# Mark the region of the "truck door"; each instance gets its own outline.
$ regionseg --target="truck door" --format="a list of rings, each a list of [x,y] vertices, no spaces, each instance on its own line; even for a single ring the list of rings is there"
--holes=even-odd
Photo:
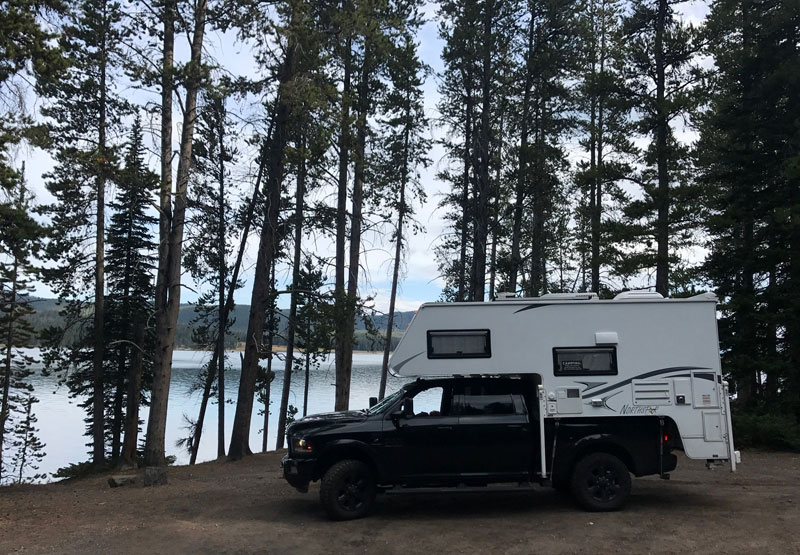
[[[460,453],[456,435],[458,417],[451,414],[452,386],[433,385],[414,394],[414,415],[397,419],[395,424],[389,419],[384,421],[384,437],[387,463],[392,470],[393,477],[411,482],[426,482],[457,475]]]
[[[460,467],[460,474],[465,477],[500,476],[518,477],[528,472],[531,464],[531,457],[534,451],[533,436],[527,408],[522,394],[489,394],[483,391],[466,391],[454,398],[455,410],[459,413],[458,424],[459,442],[463,451]]]

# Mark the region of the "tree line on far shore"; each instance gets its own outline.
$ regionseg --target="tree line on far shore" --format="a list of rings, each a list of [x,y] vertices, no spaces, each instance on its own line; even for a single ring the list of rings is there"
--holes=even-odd
[[[60,315],[40,335],[45,371],[58,375],[84,409],[93,466],[166,465],[165,432],[169,385],[184,288],[196,291],[191,342],[212,352],[197,381],[202,404],[185,443],[195,461],[208,405],[228,388],[238,389],[233,432],[226,438],[224,407],[218,402],[217,455],[235,460],[249,454],[252,406],[263,402],[266,434],[274,364],[282,364],[286,376],[277,413],[278,449],[284,445],[292,371],[307,372],[319,355],[335,353],[335,410],[348,409],[356,321],[361,318],[372,337],[394,328],[395,302],[409,236],[424,230],[415,215],[431,188],[420,178],[429,166],[447,192],[436,200],[449,226],[432,247],[445,285],[441,299],[458,302],[491,299],[501,290],[534,297],[549,292],[595,291],[605,298],[627,288],[650,287],[668,297],[712,290],[720,297],[720,345],[742,423],[771,420],[800,438],[800,96],[800,27],[792,4],[783,0],[713,0],[703,24],[688,23],[671,0],[444,0],[431,5],[442,45],[441,68],[435,75],[420,56],[427,5],[420,0],[279,0],[267,4],[251,1],[13,0],[0,23],[0,156],[3,367],[0,419],[0,480],[32,473],[41,457],[28,378],[32,361],[18,348],[31,342],[32,283],[39,279],[58,295]],[[360,291],[366,250],[377,245],[390,253],[391,293],[382,331],[370,322],[370,298]],[[233,295],[247,271],[251,285],[249,313],[235,324],[245,330],[240,382],[227,385],[226,338],[235,322]],[[47,150],[55,166],[43,176],[49,200],[33,199],[18,154],[21,148]],[[234,38],[255,65],[239,76],[231,52],[216,58],[212,36]],[[434,81],[439,91],[436,117],[425,111],[424,88]],[[285,333],[278,325],[280,296],[287,298]],[[390,342],[385,341],[380,393],[383,397]],[[150,411],[142,450],[139,414]],[[287,344],[282,361],[272,356],[278,341]],[[445,154],[441,160],[430,160],[435,147]]]

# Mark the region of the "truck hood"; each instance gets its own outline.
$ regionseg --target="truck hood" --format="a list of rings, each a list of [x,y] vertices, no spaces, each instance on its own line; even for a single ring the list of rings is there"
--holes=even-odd
[[[289,433],[294,433],[332,426],[363,421],[368,418],[368,414],[362,411],[343,411],[339,412],[324,413],[309,415],[293,423],[289,429]]]

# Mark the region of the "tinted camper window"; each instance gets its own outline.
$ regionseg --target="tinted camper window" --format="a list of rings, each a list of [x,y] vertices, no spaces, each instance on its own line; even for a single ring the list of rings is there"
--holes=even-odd
[[[554,348],[554,372],[556,376],[617,375],[616,347],[587,347],[585,348]]]
[[[428,330],[427,335],[428,358],[487,358],[491,356],[490,335],[489,330]]]

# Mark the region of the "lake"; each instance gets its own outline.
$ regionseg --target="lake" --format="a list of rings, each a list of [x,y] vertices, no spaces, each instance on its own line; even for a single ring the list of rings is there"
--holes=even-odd
[[[34,395],[40,400],[33,408],[38,419],[39,437],[45,445],[46,456],[38,470],[49,475],[61,467],[90,459],[89,450],[86,444],[84,412],[77,404],[79,399],[70,399],[67,386],[59,386],[56,377],[43,377],[39,371],[28,379],[34,385]],[[196,420],[199,409],[201,392],[189,393],[189,389],[210,353],[202,351],[174,351],[166,434],[166,453],[177,457],[176,464],[188,464],[189,454],[175,446],[175,442],[186,435],[184,413]],[[369,396],[377,396],[380,380],[382,353],[354,353],[350,401],[350,409],[367,408]],[[329,355],[316,369],[312,367],[309,383],[308,414],[334,411],[335,377],[334,355]],[[229,441],[233,420],[241,368],[239,352],[229,352],[228,357],[229,369],[226,375],[226,434]],[[206,414],[202,439],[198,454],[198,462],[216,459],[217,405],[215,400],[209,406]],[[280,397],[283,386],[284,364],[282,360],[274,364],[275,379],[272,383],[268,447],[271,451],[275,448]],[[258,412],[263,406],[256,402],[253,411],[250,440],[251,449],[255,452],[261,451],[263,418]],[[303,373],[293,373],[289,403],[299,409],[298,419],[302,414],[303,394],[305,382]],[[387,384],[387,395],[407,382],[409,378],[396,378],[390,375]],[[145,431],[149,407],[143,407],[139,417],[145,421],[141,429]],[[35,357],[39,351],[30,348],[29,353]]]

